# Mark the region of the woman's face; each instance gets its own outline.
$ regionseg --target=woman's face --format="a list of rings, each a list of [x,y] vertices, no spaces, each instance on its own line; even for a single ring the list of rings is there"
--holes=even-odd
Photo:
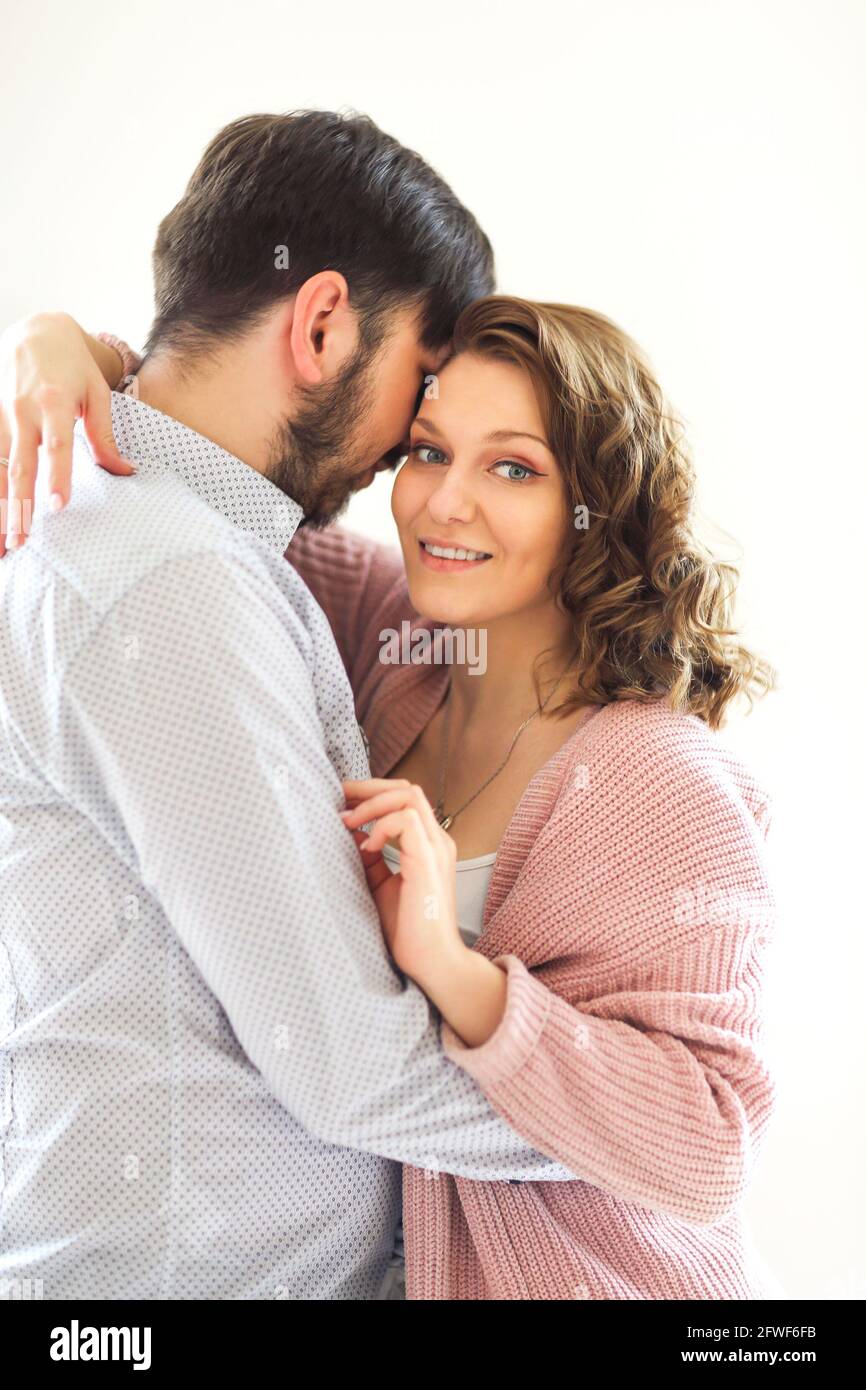
[[[423,615],[453,626],[475,625],[553,605],[548,579],[569,537],[571,524],[564,481],[547,442],[542,418],[529,374],[517,365],[465,353],[451,360],[438,377],[438,399],[423,399],[411,429],[409,454],[396,479],[392,495],[392,511],[399,530],[412,604]]]

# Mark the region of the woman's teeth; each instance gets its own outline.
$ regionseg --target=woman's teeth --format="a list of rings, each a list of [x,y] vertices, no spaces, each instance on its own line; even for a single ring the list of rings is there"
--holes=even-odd
[[[476,560],[492,558],[488,553],[458,548],[447,548],[421,542],[423,549],[428,553],[439,558],[454,560]]]

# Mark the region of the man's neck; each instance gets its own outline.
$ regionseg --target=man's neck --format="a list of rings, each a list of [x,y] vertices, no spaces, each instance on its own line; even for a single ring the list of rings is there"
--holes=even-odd
[[[262,384],[252,363],[234,359],[230,362],[218,362],[212,367],[189,374],[186,368],[182,374],[169,354],[158,354],[145,360],[137,374],[137,398],[213,442],[260,473],[267,475],[269,463],[268,432],[255,422],[255,402],[262,399]]]

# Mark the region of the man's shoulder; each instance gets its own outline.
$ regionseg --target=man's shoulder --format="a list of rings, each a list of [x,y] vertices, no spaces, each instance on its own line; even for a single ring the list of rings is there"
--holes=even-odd
[[[113,477],[87,458],[77,459],[73,494],[66,508],[56,514],[45,511],[35,519],[26,545],[0,564],[0,603],[10,641],[16,633],[30,647],[38,630],[40,641],[52,645],[54,662],[67,658],[127,595],[145,595],[150,587],[164,599],[167,575],[174,574],[177,583],[195,587],[197,573],[225,576],[226,586],[238,585],[240,575],[272,590],[289,566],[257,536],[238,528],[200,498],[172,470],[156,470],[133,477]],[[53,623],[45,625],[46,611],[54,615]]]
[[[267,553],[267,548],[249,533],[243,532],[205,502],[171,469],[156,469],[130,477],[114,477],[87,458],[76,455],[76,471],[72,498],[60,513],[45,513],[34,522],[30,542],[42,563],[96,604],[110,604],[117,595],[166,562],[187,555],[209,551],[232,553]]]

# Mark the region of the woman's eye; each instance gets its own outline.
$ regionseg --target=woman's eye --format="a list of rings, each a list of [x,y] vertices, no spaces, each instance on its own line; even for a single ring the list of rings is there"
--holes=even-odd
[[[505,469],[509,471],[505,474],[499,474],[513,481],[521,482],[530,477],[535,477],[539,476],[536,472],[526,466],[513,461],[505,461],[495,465],[493,471],[500,469]]]
[[[410,448],[410,454],[415,457],[422,463],[441,463],[445,461],[446,457],[443,451],[432,446],[417,445]],[[439,457],[427,457],[430,455],[436,455]]]

